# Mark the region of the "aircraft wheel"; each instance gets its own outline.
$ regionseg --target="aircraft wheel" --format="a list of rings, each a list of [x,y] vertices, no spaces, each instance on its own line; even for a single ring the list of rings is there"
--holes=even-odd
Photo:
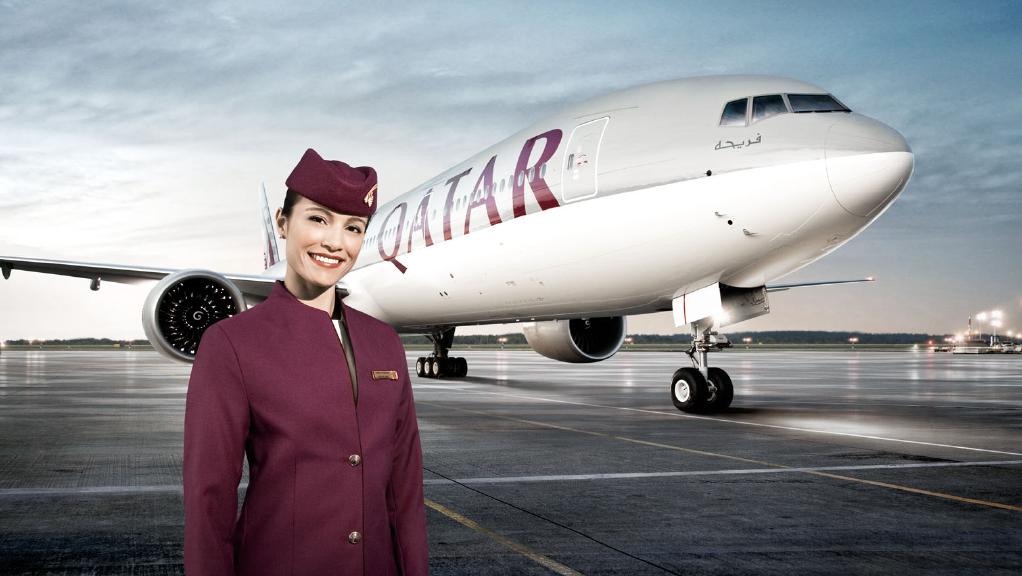
[[[733,384],[728,374],[722,369],[711,366],[708,370],[708,386],[710,393],[705,402],[707,408],[711,411],[718,411],[726,409],[731,403],[733,399]]]
[[[429,358],[427,362],[427,373],[428,377],[435,378],[440,377],[442,368],[441,359],[433,357],[435,358]]]
[[[456,370],[455,370],[457,377],[463,377],[467,375],[468,368],[466,359],[462,357],[457,357],[455,364]]]
[[[424,357],[418,357],[415,364],[415,372],[418,377],[426,377],[426,365],[425,367],[426,362]]]
[[[697,412],[704,405],[707,394],[707,384],[701,373],[696,368],[686,367],[677,370],[673,377],[670,391],[672,400],[676,408],[684,412]]]

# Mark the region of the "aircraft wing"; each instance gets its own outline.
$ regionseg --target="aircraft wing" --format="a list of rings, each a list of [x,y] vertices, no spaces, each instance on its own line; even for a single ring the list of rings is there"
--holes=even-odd
[[[852,283],[873,282],[877,279],[874,276],[860,279],[823,281],[800,283],[787,284],[769,285],[766,286],[766,291],[771,292],[788,290],[793,288],[821,286]]]
[[[33,258],[25,258],[0,256],[0,269],[5,279],[9,278],[12,270],[22,270],[39,273],[86,278],[94,281],[101,280],[127,284],[136,284],[159,280],[179,270],[174,269],[84,262],[65,261]],[[236,284],[245,295],[265,298],[270,293],[273,283],[277,278],[269,276],[227,273],[222,275]]]

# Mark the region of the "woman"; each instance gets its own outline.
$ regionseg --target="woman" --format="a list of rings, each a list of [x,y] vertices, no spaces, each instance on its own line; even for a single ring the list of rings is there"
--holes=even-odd
[[[202,336],[188,385],[184,431],[185,566],[187,575],[415,575],[428,573],[428,553],[422,483],[421,450],[410,381],[402,345],[394,328],[341,302],[334,285],[351,269],[359,253],[369,218],[375,210],[376,173],[369,167],[353,168],[339,161],[326,161],[310,148],[287,179],[288,195],[275,216],[279,234],[287,240],[287,271],[264,302],[209,327]],[[238,487],[246,454],[250,478],[240,517],[236,519]]]

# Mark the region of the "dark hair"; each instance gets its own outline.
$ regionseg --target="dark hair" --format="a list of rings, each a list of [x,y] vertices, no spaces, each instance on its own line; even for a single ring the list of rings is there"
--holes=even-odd
[[[289,219],[290,219],[293,207],[297,202],[300,194],[289,188],[287,190],[282,208],[282,215]],[[366,218],[366,225],[368,228],[368,224],[372,217],[370,216]]]
[[[285,217],[290,218],[293,206],[297,202],[299,194],[293,190],[288,187],[282,208],[282,213]]]

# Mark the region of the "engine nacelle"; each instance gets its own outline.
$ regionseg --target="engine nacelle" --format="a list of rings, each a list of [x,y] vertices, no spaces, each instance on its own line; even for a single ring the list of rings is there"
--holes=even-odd
[[[546,357],[564,362],[581,363],[595,362],[607,359],[616,353],[624,342],[626,331],[625,317],[602,317],[594,318],[544,321],[523,324],[523,332],[530,346],[538,353]]]
[[[171,359],[189,363],[193,361],[203,332],[214,323],[238,313],[246,308],[243,294],[235,284],[218,273],[206,270],[180,270],[161,279],[149,294],[143,308],[142,321],[146,336],[156,350]]]

